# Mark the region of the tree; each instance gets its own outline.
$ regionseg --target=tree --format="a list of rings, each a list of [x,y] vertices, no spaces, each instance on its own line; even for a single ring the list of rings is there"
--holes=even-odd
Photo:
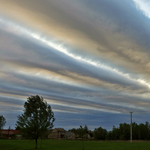
[[[149,124],[147,121],[145,124],[141,123],[139,125],[139,140],[148,140],[149,134]]]
[[[82,149],[84,150],[84,140],[83,139],[84,135],[88,133],[88,127],[85,125],[83,128],[80,124],[80,128],[77,129],[78,134],[81,139],[82,137],[82,144],[83,148]]]
[[[0,131],[6,123],[6,120],[1,114],[0,119]]]
[[[80,138],[83,138],[85,134],[88,134],[88,127],[85,125],[83,128],[80,124],[80,128],[77,129],[78,134]]]
[[[120,123],[118,130],[119,128],[119,135],[120,133],[119,139],[122,140],[129,140],[130,138],[130,125],[125,123]]]
[[[107,130],[102,128],[103,127],[98,127],[100,128],[95,128],[94,131],[94,138],[97,140],[105,140],[107,134]]]
[[[1,130],[6,123],[6,119],[1,115],[0,118],[0,133],[1,135]]]
[[[42,137],[47,134],[47,133],[53,126],[53,122],[55,121],[54,114],[52,110],[50,105],[46,104],[48,103],[44,101],[43,98],[36,95],[37,96],[32,96],[27,98],[27,102],[25,102],[24,107],[24,112],[23,114],[18,116],[18,120],[16,124],[17,127],[20,128],[24,136],[35,139],[35,149],[37,149],[37,139],[40,137]]]
[[[120,135],[120,129],[116,127],[113,125],[112,131],[108,132],[107,136],[105,137],[108,139],[114,140],[118,140]]]

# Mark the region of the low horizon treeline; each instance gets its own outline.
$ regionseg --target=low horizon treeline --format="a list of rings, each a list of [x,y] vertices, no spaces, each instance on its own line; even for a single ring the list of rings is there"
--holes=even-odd
[[[84,127],[80,126],[81,127],[76,129],[74,128],[67,131],[71,131],[77,135],[81,138],[88,138],[88,136],[95,139],[96,140],[130,140],[130,124],[124,123],[120,123],[118,127],[113,126],[112,131],[108,131],[105,129],[101,127],[95,128],[93,131],[89,130],[88,131],[88,126],[86,124]],[[150,140],[150,126],[149,122],[146,121],[144,125],[143,123],[138,124],[134,122],[132,124],[132,139],[135,140]]]

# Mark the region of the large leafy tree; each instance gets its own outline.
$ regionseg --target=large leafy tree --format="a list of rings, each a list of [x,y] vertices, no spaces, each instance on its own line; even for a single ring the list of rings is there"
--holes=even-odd
[[[25,102],[24,107],[24,112],[23,114],[18,116],[18,120],[16,124],[17,127],[21,129],[22,132],[26,137],[35,139],[35,148],[37,148],[37,139],[46,135],[49,130],[53,127],[53,122],[55,121],[54,114],[52,110],[50,105],[46,104],[48,103],[44,101],[43,98],[36,95],[37,96],[32,96],[27,98],[27,102]]]

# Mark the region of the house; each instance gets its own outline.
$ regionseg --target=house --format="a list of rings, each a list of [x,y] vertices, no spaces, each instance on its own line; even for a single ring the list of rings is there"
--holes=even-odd
[[[0,138],[7,138],[12,139],[10,138],[15,138],[15,135],[19,135],[20,134],[20,130],[6,129],[2,129],[0,132]]]
[[[65,137],[66,130],[65,130],[62,128],[55,128],[48,136],[48,138],[55,139],[64,139]]]

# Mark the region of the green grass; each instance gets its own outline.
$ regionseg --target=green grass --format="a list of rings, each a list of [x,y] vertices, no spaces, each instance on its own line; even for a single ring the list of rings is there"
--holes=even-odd
[[[84,141],[84,150],[149,150],[150,148],[150,142],[132,142],[134,143],[126,142],[116,142],[98,141]],[[56,140],[43,140],[42,143],[42,147],[40,147],[41,142],[39,139],[38,144],[38,150],[83,150],[83,142],[81,141],[74,141]],[[33,140],[0,140],[0,150],[34,150],[35,145],[35,141]]]

